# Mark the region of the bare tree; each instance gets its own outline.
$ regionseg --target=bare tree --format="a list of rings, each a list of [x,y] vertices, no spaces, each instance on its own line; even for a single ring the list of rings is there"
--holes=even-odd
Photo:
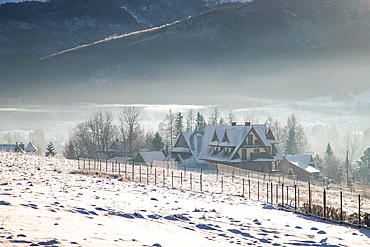
[[[194,127],[194,116],[193,109],[189,109],[187,116],[186,125],[186,130],[189,131],[193,131]]]
[[[269,116],[265,123],[268,128],[270,128],[276,140],[280,142],[281,141],[282,129],[281,122],[279,120],[275,119],[274,120],[272,116]]]
[[[165,120],[165,124],[164,126],[166,143],[172,148],[175,137],[175,117],[172,113],[172,110],[170,109],[168,114],[166,114]]]
[[[257,124],[259,120],[253,112],[248,112],[245,117],[245,119],[244,117],[245,122],[251,122],[253,124]]]
[[[211,112],[209,119],[209,125],[218,125],[218,120],[220,116],[220,112],[219,112],[217,107],[215,107],[213,112]]]
[[[232,110],[228,113],[227,120],[229,124],[229,125],[233,125],[231,124],[236,121],[236,117]]]
[[[98,156],[97,154],[99,149],[99,146],[94,141],[93,136],[86,122],[82,122],[84,123],[80,123],[74,128],[72,137],[71,138],[72,140],[75,144],[78,157],[94,158]]]
[[[140,113],[138,109],[134,107],[125,107],[123,111],[120,113],[119,118],[120,129],[123,140],[124,139],[128,154],[130,157],[134,157],[136,153],[140,151],[142,130],[141,131],[140,125],[141,119],[139,115]]]
[[[107,146],[107,142],[112,139],[114,135],[113,118],[113,113],[108,110],[104,110],[106,111],[102,111],[94,112],[91,117],[88,118],[87,122],[87,126],[91,132],[92,137],[94,141],[103,152],[106,152],[108,148]]]
[[[361,142],[360,137],[358,134],[354,133],[352,133],[348,131],[343,138],[342,142],[343,144],[342,152],[345,154],[347,150],[348,152],[348,160],[350,164],[357,158],[360,156],[360,150]]]

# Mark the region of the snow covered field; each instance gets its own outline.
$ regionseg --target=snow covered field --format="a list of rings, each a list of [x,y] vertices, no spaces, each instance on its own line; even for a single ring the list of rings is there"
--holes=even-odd
[[[240,197],[225,194],[174,189],[166,186],[150,184],[146,185],[125,180],[103,178],[68,173],[77,168],[77,162],[63,159],[0,152],[0,246],[236,246],[358,246],[370,246],[370,231],[325,222],[312,218],[284,211],[270,205]]]

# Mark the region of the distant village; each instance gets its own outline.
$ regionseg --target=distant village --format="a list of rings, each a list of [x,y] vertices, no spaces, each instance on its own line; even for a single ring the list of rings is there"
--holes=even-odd
[[[63,156],[69,159],[96,159],[111,162],[133,162],[145,164],[150,166],[155,162],[175,162],[182,166],[190,168],[207,168],[211,164],[219,164],[267,174],[278,173],[286,175],[302,181],[319,180],[335,183],[343,183],[347,185],[354,183],[369,184],[370,147],[366,149],[356,165],[352,165],[351,154],[347,151],[346,159],[342,161],[335,155],[329,142],[323,157],[310,153],[310,148],[304,130],[299,124],[294,114],[288,117],[287,125],[283,126],[276,120],[269,118],[264,124],[255,124],[251,121],[246,121],[242,124],[236,123],[232,110],[226,118],[221,117],[216,107],[207,121],[200,112],[194,113],[191,109],[188,113],[185,120],[181,112],[173,114],[171,109],[156,133],[145,132],[142,128],[139,109],[133,107],[126,107],[118,117],[118,124],[114,124],[114,116],[109,110],[93,113],[86,121],[75,126],[69,140],[63,147]],[[53,156],[57,154],[51,141],[47,146],[44,153],[37,148],[34,143],[30,142],[26,145],[22,143],[6,144],[0,144],[0,151],[26,153],[24,154]]]

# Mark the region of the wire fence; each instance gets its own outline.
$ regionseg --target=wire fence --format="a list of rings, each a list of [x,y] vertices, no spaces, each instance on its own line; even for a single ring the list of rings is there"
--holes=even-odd
[[[155,161],[149,165],[132,161],[122,162],[112,162],[97,160],[84,159],[78,161],[78,170],[87,170],[93,172],[109,174],[136,182],[146,184],[151,184],[184,190],[197,191],[213,193],[220,193],[244,197],[255,200],[261,201],[295,211],[318,216],[327,219],[337,220],[339,222],[348,222],[357,225],[370,226],[370,221],[368,212],[370,212],[370,202],[363,190],[356,190],[353,188],[343,188],[339,186],[327,184],[321,179],[306,181],[300,181],[291,176],[285,176],[280,173],[264,173],[252,171],[233,166],[218,164],[210,164],[197,167],[186,167],[177,162],[163,161]]]

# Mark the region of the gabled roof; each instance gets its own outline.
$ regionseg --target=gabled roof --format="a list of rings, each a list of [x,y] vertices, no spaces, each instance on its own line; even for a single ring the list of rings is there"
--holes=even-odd
[[[309,165],[315,165],[312,155],[287,155],[285,158],[290,162],[298,162],[300,167],[304,169]]]
[[[160,151],[153,151],[151,152],[141,152],[139,153],[143,159],[146,164],[152,164],[153,160],[163,161],[165,158],[164,154]]]
[[[25,150],[27,152],[36,152],[39,150],[31,143],[33,142],[29,142],[26,147]]]
[[[318,173],[321,171],[314,167],[315,163],[312,157],[312,155],[290,155],[285,157],[287,161],[288,161],[292,164],[310,173]]]
[[[191,159],[192,159],[191,163],[203,164],[206,162],[201,159],[202,146],[204,131],[185,131],[180,134],[177,138],[169,156],[165,160],[170,159],[171,154],[181,154],[182,159],[184,157],[182,154],[189,154],[188,157],[191,153]],[[210,140],[212,140],[213,136],[212,137],[211,135]],[[212,135],[214,134],[213,132]]]
[[[257,125],[247,126],[243,125],[229,126],[206,126],[202,150],[202,158],[206,160],[209,158],[214,147],[225,147],[232,148],[232,152],[227,154],[226,158],[222,154],[217,156],[217,161],[230,162],[240,162],[240,158],[236,157],[236,154],[245,141],[249,134],[252,133],[260,142],[269,156],[256,161],[264,162],[277,161],[283,159],[283,155],[278,146],[278,142],[274,138],[269,128],[264,124],[259,124]],[[227,136],[227,142],[220,142],[220,137],[223,133],[222,140],[226,140],[225,136]],[[214,137],[216,132],[218,139],[218,143]],[[266,148],[271,146],[271,152]]]

